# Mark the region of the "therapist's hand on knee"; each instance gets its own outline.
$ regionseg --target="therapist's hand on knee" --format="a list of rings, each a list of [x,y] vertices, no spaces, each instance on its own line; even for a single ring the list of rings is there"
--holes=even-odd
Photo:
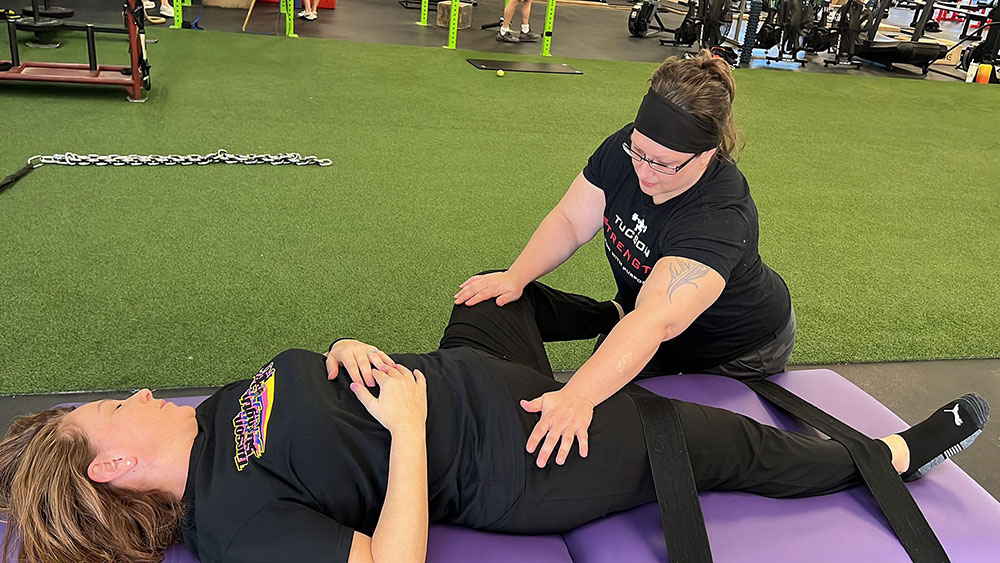
[[[521,400],[520,405],[526,412],[541,412],[541,417],[527,440],[526,450],[533,454],[541,442],[535,464],[540,468],[544,467],[558,443],[559,447],[555,459],[556,464],[560,465],[564,464],[570,453],[574,440],[579,441],[579,450],[581,457],[587,457],[589,449],[588,438],[588,429],[593,417],[594,405],[587,399],[571,390],[563,389],[547,393],[531,401]]]
[[[498,306],[502,306],[520,298],[525,285],[515,276],[506,271],[473,276],[460,285],[460,290],[455,296],[455,305],[464,304],[470,306],[494,297]]]

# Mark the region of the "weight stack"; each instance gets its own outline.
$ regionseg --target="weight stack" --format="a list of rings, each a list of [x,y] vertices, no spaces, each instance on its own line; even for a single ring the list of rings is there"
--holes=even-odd
[[[757,40],[758,26],[762,9],[762,0],[752,0],[750,6],[747,23],[744,34],[740,56],[740,66],[749,65],[752,58],[752,52]]]

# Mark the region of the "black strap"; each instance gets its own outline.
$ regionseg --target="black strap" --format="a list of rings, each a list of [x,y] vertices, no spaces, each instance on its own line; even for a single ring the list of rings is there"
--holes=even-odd
[[[642,423],[663,530],[670,561],[676,563],[710,563],[712,559],[709,541],[679,416],[671,401],[635,385],[628,385],[625,389],[636,404]]]
[[[873,440],[784,388],[768,380],[744,381],[751,389],[780,408],[842,444],[847,448],[864,480],[911,559],[916,563],[938,563],[950,561],[943,548],[907,489],[886,456],[883,449]]]
[[[16,172],[6,177],[2,180],[0,180],[0,194],[6,189],[11,186],[34,169],[36,165],[29,163]]]

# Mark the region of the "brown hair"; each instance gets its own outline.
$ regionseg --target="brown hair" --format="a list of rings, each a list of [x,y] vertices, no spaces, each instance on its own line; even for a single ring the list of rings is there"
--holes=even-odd
[[[78,563],[84,561],[148,563],[163,561],[163,551],[178,540],[182,509],[179,502],[158,491],[135,491],[92,482],[86,471],[96,455],[84,435],[64,420],[72,408],[58,408],[16,418],[0,445],[0,512],[7,512],[7,529],[0,554],[0,561],[5,562],[16,552],[15,542],[20,540],[20,551],[15,560],[30,562],[49,561]]]
[[[719,133],[720,139],[717,156],[731,162],[735,161],[741,146],[738,132],[733,119],[732,103],[735,96],[735,86],[728,63],[712,55],[709,50],[701,50],[699,54],[689,58],[668,57],[654,72],[649,80],[651,89],[711,127]]]

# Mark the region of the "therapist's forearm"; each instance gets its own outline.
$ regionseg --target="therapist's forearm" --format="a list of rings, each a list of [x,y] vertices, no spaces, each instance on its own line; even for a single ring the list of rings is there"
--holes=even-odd
[[[428,526],[428,499],[426,433],[422,426],[394,432],[390,444],[388,481],[385,499],[372,540],[371,551],[373,560],[377,563],[384,562],[391,563],[424,561],[426,557]]]
[[[660,344],[675,335],[670,333],[670,329],[639,310],[635,310],[624,317],[609,333],[607,337],[595,353],[572,377],[564,388],[583,396],[596,406],[618,391],[635,378],[656,352]]]
[[[522,283],[526,284],[550,272],[569,258],[583,243],[578,241],[573,227],[569,220],[557,207],[548,214],[533,234],[528,243],[508,270],[509,273],[514,274]]]

